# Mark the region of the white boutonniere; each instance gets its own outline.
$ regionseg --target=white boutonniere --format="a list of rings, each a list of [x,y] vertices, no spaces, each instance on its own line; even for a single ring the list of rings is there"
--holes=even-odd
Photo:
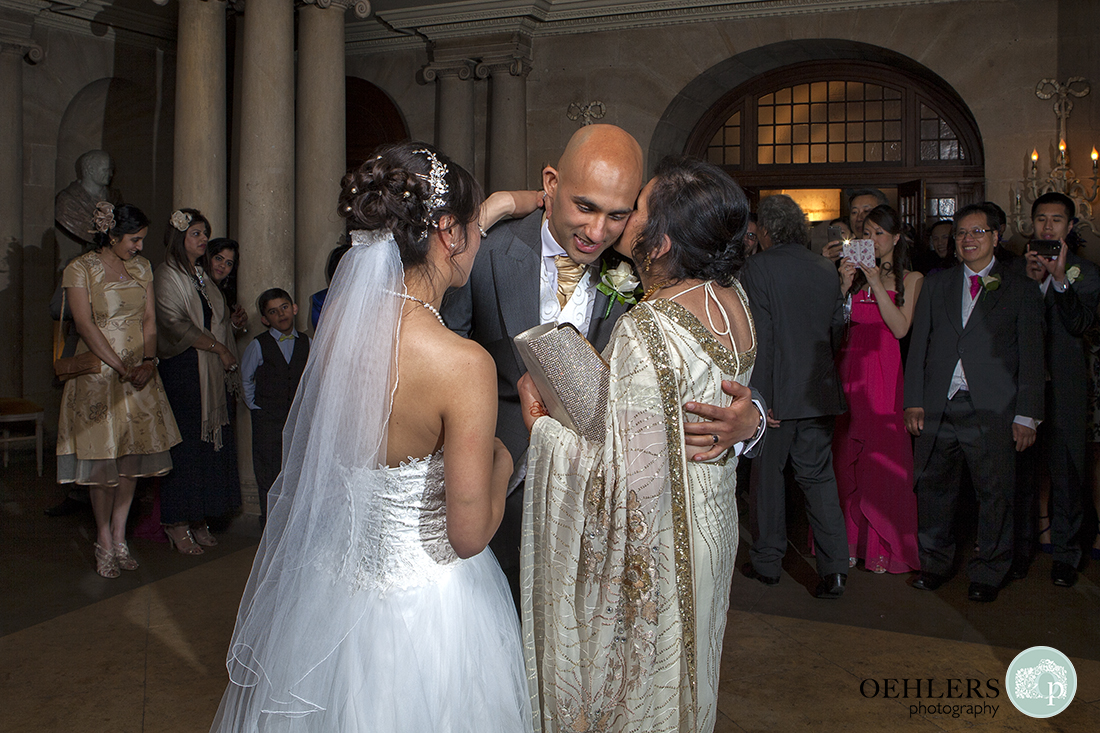
[[[991,274],[982,277],[980,281],[983,289],[991,292],[996,290],[1000,287],[1001,279],[999,275]]]
[[[1066,270],[1065,275],[1066,281],[1070,284],[1074,283],[1080,279],[1081,275],[1080,266],[1074,265]]]
[[[600,280],[596,290],[609,296],[609,302],[604,317],[608,317],[613,306],[617,302],[634,305],[638,302],[640,287],[640,281],[635,274],[632,265],[624,259],[616,268],[611,269],[607,260],[601,263]]]

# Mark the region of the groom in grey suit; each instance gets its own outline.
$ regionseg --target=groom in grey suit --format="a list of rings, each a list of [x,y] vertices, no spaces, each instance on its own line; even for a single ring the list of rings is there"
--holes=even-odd
[[[629,307],[620,301],[609,305],[609,296],[597,291],[601,255],[619,240],[644,181],[642,151],[635,138],[612,124],[581,127],[572,137],[556,168],[548,166],[543,172],[546,211],[497,225],[482,242],[466,285],[447,294],[440,309],[449,328],[480,343],[495,359],[498,376],[498,437],[504,442],[522,473],[529,437],[523,424],[516,384],[526,369],[512,340],[519,333],[541,324],[571,322],[600,352],[606,345],[616,321]],[[689,442],[712,447],[702,457],[716,456],[736,443],[761,434],[763,418],[746,389],[731,383],[727,389],[735,398],[729,408],[693,404],[691,411],[711,421],[684,423]],[[517,593],[523,484],[508,496],[503,521],[490,546]]]

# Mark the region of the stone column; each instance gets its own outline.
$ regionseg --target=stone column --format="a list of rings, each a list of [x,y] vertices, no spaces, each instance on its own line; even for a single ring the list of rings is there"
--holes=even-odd
[[[189,207],[199,209],[210,221],[213,237],[227,236],[226,82],[226,4],[220,0],[179,0],[174,131],[173,208]]]
[[[6,346],[0,350],[0,396],[20,398],[23,394],[23,246],[23,57],[36,62],[42,59],[42,50],[31,41],[0,36],[0,331],[4,336]]]
[[[242,264],[239,274],[239,302],[249,311],[253,332],[262,328],[255,304],[256,297],[266,288],[279,287],[293,293],[295,289],[294,206],[294,77],[294,9],[292,0],[247,0],[244,12],[243,66],[242,71],[239,194],[239,238]]]
[[[299,9],[296,177],[296,287],[295,298],[299,306],[298,329],[309,328],[310,295],[326,287],[325,267],[329,253],[345,231],[344,219],[338,214],[337,205],[341,179],[346,170],[345,89],[345,13],[351,0],[315,0]]]
[[[527,181],[526,104],[526,77],[530,70],[530,63],[521,57],[499,61],[485,61],[478,69],[479,77],[483,66],[491,78],[488,156],[488,191],[505,190],[520,190],[530,188],[532,183]]]
[[[473,172],[475,159],[474,130],[474,119],[475,105],[473,79],[473,64],[468,61],[457,61],[450,63],[432,64],[424,68],[421,73],[425,82],[437,81],[436,124],[436,146],[468,171]]]

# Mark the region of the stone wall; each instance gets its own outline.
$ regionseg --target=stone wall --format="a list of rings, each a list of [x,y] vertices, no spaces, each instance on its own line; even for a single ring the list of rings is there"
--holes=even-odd
[[[53,225],[54,195],[75,179],[75,159],[86,150],[103,149],[112,155],[116,171],[112,186],[120,191],[125,201],[139,206],[153,221],[144,253],[155,263],[161,261],[163,231],[170,213],[172,189],[172,124],[174,104],[174,55],[141,40],[111,37],[95,38],[52,27],[39,28],[33,37],[44,50],[44,59],[36,65],[24,64],[23,136],[24,166],[24,300],[23,395],[47,407],[49,427],[55,425],[60,393],[50,370],[53,322],[48,313],[48,303],[60,278],[60,267],[77,251],[58,242]]]

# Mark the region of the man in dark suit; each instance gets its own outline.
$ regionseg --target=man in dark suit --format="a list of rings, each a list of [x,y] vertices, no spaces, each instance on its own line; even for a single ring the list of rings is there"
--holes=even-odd
[[[834,264],[809,250],[809,230],[805,215],[794,200],[780,194],[762,200],[758,210],[759,228],[771,238],[774,246],[749,258],[740,275],[755,319],[758,347],[751,385],[760,391],[769,407],[772,428],[755,464],[760,467],[754,500],[758,533],[751,551],[752,563],[744,571],[767,585],[778,584],[786,546],[785,490],[784,467],[790,458],[797,481],[805,493],[807,514],[813,533],[820,582],[815,591],[817,598],[840,598],[845,588],[848,566],[848,541],[831,460],[834,417],[847,409],[833,358],[845,325],[839,279]]]
[[[985,203],[963,207],[954,217],[956,249],[962,264],[927,277],[916,307],[905,377],[905,417],[907,428],[916,437],[914,469],[918,508],[918,540],[922,570],[913,587],[934,591],[951,575],[956,543],[953,534],[962,466],[968,467],[978,499],[977,551],[968,563],[969,599],[986,603],[995,600],[1012,562],[1012,510],[1015,486],[1015,454],[1034,443],[1036,423],[1043,418],[1042,357],[1042,305],[1036,284],[995,259],[997,211]]]
[[[1050,532],[1053,555],[1051,579],[1056,586],[1073,587],[1082,553],[1079,535],[1084,515],[1083,488],[1086,472],[1088,375],[1087,346],[1083,337],[1094,321],[1100,294],[1100,268],[1075,254],[1081,241],[1075,231],[1075,203],[1066,195],[1054,192],[1037,197],[1031,210],[1036,239],[1056,243],[1061,249],[1053,256],[1040,256],[1032,244],[1026,253],[1026,275],[1039,283],[1043,296],[1046,333],[1046,419],[1038,431],[1039,456],[1047,466],[1050,480],[1049,508],[1041,504],[1039,512]],[[1034,535],[1036,471],[1024,469],[1017,477],[1015,555],[1012,571],[1013,578],[1024,578],[1031,557]],[[1027,463],[1032,469],[1037,462],[1034,456]]]
[[[583,126],[572,136],[556,168],[549,166],[542,172],[546,210],[497,225],[482,242],[467,285],[447,294],[440,309],[449,328],[480,343],[494,357],[498,375],[498,435],[518,465],[514,482],[523,476],[528,438],[520,410],[516,382],[527,371],[512,339],[523,331],[541,324],[571,322],[601,352],[606,345],[616,321],[629,305],[599,291],[601,256],[620,238],[643,183],[643,154],[636,140],[622,129],[611,125]],[[728,408],[689,403],[690,411],[710,421],[685,423],[688,444],[711,448],[695,457],[698,461],[714,457],[748,437],[759,438],[764,420],[747,389],[729,382],[725,389],[735,398]],[[520,529],[523,500],[522,483],[508,497],[501,526],[490,545],[516,592],[518,588]]]

